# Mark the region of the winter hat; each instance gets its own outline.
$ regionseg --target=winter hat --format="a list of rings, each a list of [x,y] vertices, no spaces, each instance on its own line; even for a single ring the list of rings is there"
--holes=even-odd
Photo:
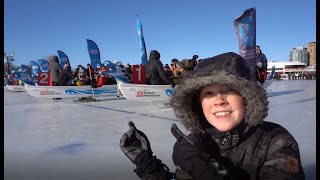
[[[198,58],[198,55],[193,55],[192,59],[195,60]]]
[[[184,59],[180,62],[186,65],[189,65],[190,64],[190,60],[188,59]]]
[[[149,59],[151,59],[160,60],[160,53],[158,51],[154,50],[150,51]]]
[[[266,91],[258,85],[255,81],[251,79],[250,71],[246,65],[245,60],[239,55],[233,52],[230,52],[222,54],[209,58],[205,59],[195,67],[194,71],[186,76],[181,82],[179,86],[176,87],[172,95],[170,102],[177,117],[179,118],[186,129],[192,132],[199,132],[204,129],[210,127],[203,114],[201,106],[198,99],[199,98],[200,90],[204,87],[211,84],[219,84],[224,85],[238,92],[243,97],[245,109],[244,122],[248,124],[251,127],[261,123],[268,113],[268,104]]]
[[[52,63],[55,62],[59,63],[59,60],[58,56],[54,55],[50,55],[48,58],[48,62]]]

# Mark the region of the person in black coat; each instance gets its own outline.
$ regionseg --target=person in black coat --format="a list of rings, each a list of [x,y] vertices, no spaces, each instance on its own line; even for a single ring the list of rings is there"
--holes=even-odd
[[[165,74],[162,62],[160,60],[160,54],[158,51],[154,50],[153,49],[150,53],[149,59],[145,65],[146,67],[146,78],[145,80],[146,84],[153,85],[162,85],[171,84],[170,80],[165,76]]]
[[[164,69],[165,77],[166,75],[167,79],[170,79],[168,80],[172,81],[171,78],[172,80],[174,76],[173,73],[170,68],[168,64],[165,64]]]
[[[129,122],[129,130],[123,134],[120,140],[120,148],[124,153],[136,166],[135,172],[141,179],[148,180],[192,179],[197,180],[222,179],[255,179],[259,180],[272,179],[291,179],[298,180],[306,179],[302,168],[298,144],[293,136],[285,128],[278,124],[264,121],[268,113],[268,103],[266,91],[253,80],[243,58],[236,53],[230,52],[205,59],[195,67],[194,71],[182,80],[181,84],[175,88],[171,98],[170,103],[177,117],[190,133],[185,135],[173,124],[170,131],[177,140],[174,145],[172,159],[177,168],[175,173],[171,173],[167,166],[153,154],[150,143],[146,135],[136,127],[133,122]]]
[[[69,63],[66,63],[65,62],[64,67],[60,73],[58,77],[57,86],[66,86],[71,85],[72,80],[74,76],[73,75],[71,71],[71,67],[70,67]]]
[[[257,45],[256,48],[256,77],[257,81],[259,81],[263,86],[263,84],[267,78],[267,71],[268,61],[264,53],[262,53],[260,46]]]

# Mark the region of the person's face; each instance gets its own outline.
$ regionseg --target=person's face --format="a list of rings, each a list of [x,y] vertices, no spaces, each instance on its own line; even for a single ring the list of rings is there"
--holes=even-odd
[[[84,79],[82,74],[79,72],[78,74],[79,80],[83,80]]]
[[[260,51],[258,47],[256,47],[256,54],[260,54]]]
[[[244,102],[243,98],[239,94],[239,93],[227,87],[225,87],[215,84],[204,87],[200,92],[200,100],[203,112],[205,117],[210,124],[220,131],[225,132],[230,130],[234,128],[240,124],[243,120],[244,116]]]

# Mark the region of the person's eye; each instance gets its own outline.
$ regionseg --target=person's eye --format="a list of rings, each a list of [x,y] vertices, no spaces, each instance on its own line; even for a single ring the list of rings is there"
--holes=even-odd
[[[234,90],[230,90],[224,93],[226,95],[241,95],[236,91]]]
[[[203,93],[203,97],[205,98],[209,98],[214,96],[217,95],[213,92],[211,91],[207,91]]]

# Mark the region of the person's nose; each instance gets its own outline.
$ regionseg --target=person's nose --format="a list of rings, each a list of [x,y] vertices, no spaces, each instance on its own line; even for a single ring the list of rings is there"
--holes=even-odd
[[[227,104],[227,102],[225,98],[226,98],[224,94],[218,93],[214,99],[214,105],[217,106],[222,106]]]

